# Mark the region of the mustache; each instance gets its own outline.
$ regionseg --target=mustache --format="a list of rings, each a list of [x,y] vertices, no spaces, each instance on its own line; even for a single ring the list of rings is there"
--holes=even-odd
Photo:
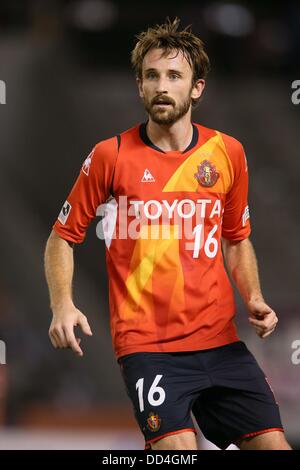
[[[175,105],[174,101],[170,98],[166,96],[158,96],[154,98],[153,99],[151,103],[152,106],[156,104],[163,103],[165,103],[170,104],[174,106]]]

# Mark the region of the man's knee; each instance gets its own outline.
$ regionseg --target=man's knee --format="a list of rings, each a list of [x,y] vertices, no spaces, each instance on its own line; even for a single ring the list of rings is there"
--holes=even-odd
[[[287,441],[283,432],[279,431],[271,431],[273,432],[268,432],[260,434],[259,435],[241,440],[235,444],[242,450],[292,450],[291,447]]]
[[[154,450],[198,450],[197,442],[196,438],[195,433],[190,431],[185,432],[177,433],[164,437],[158,441],[151,444],[151,449]]]

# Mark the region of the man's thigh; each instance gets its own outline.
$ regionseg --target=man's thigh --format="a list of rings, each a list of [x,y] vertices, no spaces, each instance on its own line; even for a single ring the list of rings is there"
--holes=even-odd
[[[196,437],[196,433],[187,431],[186,432],[178,433],[165,437],[164,437],[157,441],[151,444],[151,449],[154,450],[198,450],[198,447]]]
[[[133,404],[135,417],[144,436],[147,449],[152,445],[190,446],[191,449],[195,449],[195,436],[196,432],[191,415],[192,404],[200,394],[199,390],[209,387],[209,380],[206,371],[202,371],[196,358],[193,353],[136,353],[123,357],[119,361],[128,396]],[[160,444],[155,444],[163,439],[168,439]]]
[[[242,450],[292,450],[291,447],[287,441],[283,432],[277,431],[268,432],[236,442],[236,445]]]
[[[207,361],[210,366],[210,373],[214,386],[202,392],[193,405],[193,412],[200,428],[207,439],[221,448],[226,448],[229,444],[272,431],[283,431],[278,405],[263,372],[243,342],[238,342],[207,352]]]

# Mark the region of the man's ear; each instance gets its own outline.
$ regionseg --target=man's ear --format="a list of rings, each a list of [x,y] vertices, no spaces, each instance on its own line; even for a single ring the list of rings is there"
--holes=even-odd
[[[142,80],[140,78],[136,78],[137,86],[138,84],[139,95],[142,99],[144,96],[142,88]]]
[[[196,99],[200,98],[200,97],[202,94],[205,87],[205,80],[201,79],[200,79],[198,80],[197,80],[192,90],[191,98]]]

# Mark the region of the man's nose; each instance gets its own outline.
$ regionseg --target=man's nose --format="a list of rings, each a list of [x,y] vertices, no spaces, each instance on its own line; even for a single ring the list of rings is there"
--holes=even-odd
[[[157,87],[156,92],[159,94],[166,94],[168,93],[168,89],[166,81],[166,78],[162,77],[157,81]]]

